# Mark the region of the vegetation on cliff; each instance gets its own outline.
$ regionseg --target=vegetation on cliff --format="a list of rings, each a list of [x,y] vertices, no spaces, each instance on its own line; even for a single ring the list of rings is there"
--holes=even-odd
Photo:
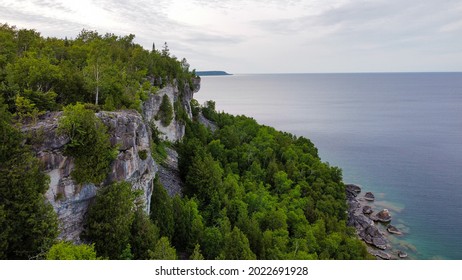
[[[44,194],[48,188],[49,178],[41,170],[39,161],[32,152],[29,146],[24,144],[24,138],[21,132],[11,124],[11,116],[4,105],[0,96],[0,259],[27,259],[43,257],[53,243],[58,234],[58,223],[56,214],[51,206],[45,202]]]
[[[196,76],[194,70],[190,71],[188,62],[184,59],[180,61],[170,54],[166,43],[162,50],[146,50],[141,46],[133,42],[135,35],[119,36],[109,33],[102,35],[95,31],[83,30],[73,39],[44,38],[36,30],[21,29],[5,24],[0,24],[0,92],[11,113],[24,120],[32,120],[47,111],[60,110],[62,106],[78,102],[96,104],[105,110],[128,109],[140,110],[141,103],[146,99],[149,93],[155,93],[158,87],[162,87],[176,80],[182,89],[185,84],[193,87],[192,79]]]
[[[190,105],[194,120],[190,120],[183,105],[181,89],[192,85],[193,71],[189,71],[189,63],[171,57],[166,43],[162,51],[148,51],[133,42],[134,36],[118,37],[112,34],[101,35],[96,32],[84,30],[74,39],[42,38],[38,32],[0,25],[0,138],[0,258],[94,259],[99,258],[122,259],[361,259],[369,257],[364,246],[356,237],[353,229],[346,226],[346,202],[341,170],[320,161],[316,147],[308,139],[277,131],[245,116],[233,116],[215,111],[215,102],[209,101],[202,108],[193,100]],[[186,135],[179,143],[171,144],[179,154],[180,176],[184,183],[183,196],[170,197],[158,179],[154,180],[151,201],[151,213],[145,213],[146,206],[139,202],[140,195],[127,181],[102,186],[114,156],[105,125],[94,115],[97,110],[133,109],[140,110],[143,100],[170,82],[180,88],[180,96],[174,101],[163,95],[158,117],[165,126],[174,121],[186,124]],[[98,192],[88,212],[85,231],[81,238],[87,245],[77,246],[55,240],[58,232],[56,215],[44,198],[49,182],[17,126],[35,120],[46,111],[63,109],[58,131],[71,139],[64,152],[76,161],[72,177],[78,184],[93,183],[98,186]],[[138,151],[139,157],[146,159],[151,152],[156,160],[165,158],[165,144],[151,121],[151,150]],[[217,129],[212,132],[198,121],[200,115],[216,123]]]
[[[346,212],[347,208],[341,170],[320,161],[316,148],[308,139],[277,131],[273,128],[260,125],[253,119],[243,116],[235,116],[215,111],[214,102],[209,101],[204,108],[192,108],[201,110],[210,119],[216,122],[218,129],[212,132],[196,121],[188,123],[185,137],[178,148],[180,171],[185,183],[184,194],[198,204],[199,215],[204,219],[203,230],[200,234],[199,243],[204,256],[209,259],[362,259],[370,257],[364,245],[356,237],[353,229],[346,226]],[[173,242],[177,249],[190,251],[181,244]]]

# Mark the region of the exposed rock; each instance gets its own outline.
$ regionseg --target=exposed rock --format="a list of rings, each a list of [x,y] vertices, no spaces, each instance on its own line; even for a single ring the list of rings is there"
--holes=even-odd
[[[346,191],[349,193],[350,193],[355,197],[361,192],[361,188],[357,185],[353,184],[346,184],[345,187],[346,187]]]
[[[171,195],[181,192],[181,183],[178,171],[178,156],[175,151],[168,149],[168,156],[163,166],[159,167],[152,157],[150,152],[151,140],[150,122],[154,121],[166,140],[173,141],[179,140],[184,136],[185,125],[174,119],[169,126],[165,127],[153,119],[158,112],[163,95],[167,95],[172,103],[178,100],[182,101],[182,105],[187,114],[191,118],[190,102],[200,87],[200,78],[196,78],[191,85],[185,84],[183,89],[179,90],[177,84],[167,86],[154,94],[150,94],[147,101],[143,105],[142,114],[132,110],[112,112],[100,112],[96,114],[108,128],[111,143],[117,147],[119,152],[116,158],[112,163],[110,172],[102,185],[107,185],[113,182],[122,181],[129,181],[134,189],[142,190],[142,201],[146,207],[145,211],[149,212],[153,181],[159,169],[161,180]],[[67,137],[57,133],[59,119],[63,112],[46,113],[35,125],[24,127],[23,131],[30,136],[29,141],[37,156],[42,162],[46,172],[50,177],[50,184],[45,196],[57,212],[60,223],[60,234],[58,238],[78,242],[84,225],[84,218],[92,201],[96,195],[99,186],[92,184],[78,185],[71,179],[71,173],[74,168],[74,162],[73,158],[65,156],[63,152],[65,145],[71,140]],[[151,77],[150,82],[155,83],[157,78]]]
[[[346,192],[347,199],[349,207],[348,212],[348,225],[356,228],[356,231],[359,237],[369,244],[382,250],[386,249],[388,242],[384,235],[380,232],[371,219],[363,214],[364,207],[361,207],[361,204],[357,198],[358,191],[358,187],[355,185],[345,185],[352,187],[347,187]]]
[[[154,120],[159,111],[161,102],[164,95],[169,97],[172,107],[174,107],[174,103],[179,100],[181,95],[182,106],[190,119],[192,116],[190,102],[193,98],[193,94],[200,89],[200,78],[193,79],[193,89],[191,89],[189,85],[185,85],[181,93],[176,84],[168,85],[161,89],[155,94],[150,94],[143,105],[142,112],[145,121],[154,123],[163,136],[164,140],[167,140],[173,142],[180,140],[184,136],[185,130],[185,125],[181,122],[177,121],[173,121],[167,126],[163,126],[160,120]]]
[[[387,226],[387,231],[393,234],[401,235],[402,233],[401,231],[394,226],[390,225]]]
[[[383,251],[375,250],[372,252],[371,252],[372,254],[380,259],[387,260],[391,260],[392,258],[393,257],[389,254]]]
[[[364,196],[365,199],[369,201],[374,201],[375,199],[375,197],[373,193],[371,192],[366,192]]]
[[[392,219],[388,210],[389,209],[383,209],[383,210],[374,215],[371,215],[371,217],[374,221],[378,221],[383,223],[387,223],[391,221],[391,219]]]
[[[373,211],[372,207],[371,207],[367,205],[362,208],[362,213],[366,215],[368,215],[372,213]]]
[[[402,251],[398,251],[398,257],[401,258],[407,258],[408,256],[408,254]]]
[[[201,111],[198,116],[198,121],[209,129],[213,132],[219,128],[215,122],[211,121],[205,117],[202,113]]]
[[[158,169],[159,180],[167,191],[170,196],[173,196],[177,194],[181,195],[182,186],[182,182],[180,177],[178,165],[178,154],[174,149],[167,148],[167,157],[164,162],[159,164]]]
[[[92,200],[95,196],[99,186],[92,184],[79,185],[72,180],[71,173],[74,167],[74,159],[63,154],[64,146],[69,142],[69,138],[61,136],[57,132],[59,117],[63,114],[57,113],[52,113],[32,127],[25,128],[25,132],[40,134],[43,141],[38,141],[32,145],[38,157],[44,165],[45,171],[50,177],[50,184],[45,196],[57,212],[60,223],[60,238],[62,239],[78,241],[80,233],[83,229],[84,217]],[[147,128],[140,114],[135,111],[121,111],[119,112],[101,112],[96,115],[107,125],[111,143],[119,148],[119,153],[111,166],[111,171],[106,178],[105,185],[118,181],[129,181],[134,189],[143,190],[142,202],[146,205],[146,211],[149,211],[150,199],[152,192],[152,182],[157,171],[157,167],[149,152],[144,160],[140,159],[139,152],[145,150],[150,151],[150,140]]]

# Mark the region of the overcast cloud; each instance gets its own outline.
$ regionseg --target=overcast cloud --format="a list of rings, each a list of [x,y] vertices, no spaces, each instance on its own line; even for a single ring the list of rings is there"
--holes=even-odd
[[[0,22],[24,28],[34,28],[45,36],[74,38],[83,28],[95,30],[101,33],[110,32],[119,35],[135,34],[137,42],[150,49],[154,41],[158,47],[167,41],[172,53],[180,58],[186,57],[193,68],[200,70],[224,70],[235,73],[328,72],[413,71],[462,71],[462,0],[408,0],[404,1],[394,0],[288,0],[284,1],[268,0],[222,0],[218,1],[196,0],[78,0],[0,0]]]

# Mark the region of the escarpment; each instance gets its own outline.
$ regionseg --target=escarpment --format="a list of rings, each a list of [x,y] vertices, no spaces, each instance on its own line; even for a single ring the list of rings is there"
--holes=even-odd
[[[193,88],[186,86],[180,90],[176,84],[166,86],[154,94],[150,94],[142,107],[142,113],[132,110],[123,110],[111,112],[102,111],[95,114],[108,128],[111,144],[117,148],[117,154],[103,183],[99,185],[91,184],[77,184],[73,179],[71,174],[75,167],[73,158],[65,155],[64,150],[70,139],[58,133],[58,124],[63,112],[56,112],[48,113],[32,126],[24,127],[23,131],[29,135],[32,146],[37,156],[43,164],[44,170],[50,177],[49,188],[45,195],[58,215],[60,226],[60,239],[78,242],[84,227],[86,213],[99,188],[117,181],[126,181],[131,183],[133,189],[140,190],[142,194],[140,198],[144,204],[146,212],[149,212],[153,181],[156,176],[168,176],[166,188],[178,190],[179,181],[170,179],[177,174],[170,174],[167,170],[174,170],[174,167],[158,172],[160,164],[152,157],[152,135],[153,123],[163,139],[173,142],[180,140],[184,136],[185,126],[183,121],[175,117],[168,126],[163,126],[161,122],[156,120],[163,95],[167,95],[176,115],[178,110],[183,110],[187,117],[191,118],[191,109],[189,103],[193,98],[193,94],[199,90],[200,84],[200,78],[194,79]]]

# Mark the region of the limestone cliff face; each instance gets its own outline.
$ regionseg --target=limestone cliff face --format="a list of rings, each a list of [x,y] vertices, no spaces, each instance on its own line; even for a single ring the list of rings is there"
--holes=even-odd
[[[184,136],[185,130],[185,125],[180,122],[174,120],[166,127],[161,124],[160,120],[155,120],[155,116],[159,113],[160,104],[164,95],[168,96],[173,108],[176,101],[180,100],[182,106],[190,118],[192,117],[190,102],[193,98],[193,94],[200,89],[200,78],[193,79],[193,89],[190,88],[189,85],[185,85],[181,91],[176,83],[173,85],[169,85],[161,89],[155,94],[151,94],[148,99],[144,103],[142,113],[146,122],[154,122],[164,139],[173,142],[179,140]]]
[[[134,189],[142,190],[142,199],[146,207],[146,211],[149,212],[153,181],[158,171],[159,166],[152,157],[150,148],[152,139],[149,124],[158,111],[163,94],[167,94],[172,102],[178,99],[180,94],[176,86],[167,86],[154,95],[150,96],[143,107],[143,114],[130,110],[111,112],[100,112],[96,115],[107,125],[111,143],[118,148],[118,154],[111,166],[111,170],[102,186],[119,181],[127,181],[131,183]],[[70,139],[64,136],[58,135],[57,131],[59,119],[62,115],[61,111],[48,114],[33,126],[24,128],[24,131],[34,136],[33,147],[38,157],[44,165],[45,171],[50,177],[49,189],[46,193],[47,200],[51,203],[58,215],[60,223],[60,239],[78,241],[84,225],[85,218],[90,204],[93,200],[99,187],[93,184],[78,185],[72,178],[70,174],[74,168],[74,159],[63,154],[64,148]],[[184,134],[184,125],[174,120],[168,127],[163,127],[160,123],[156,123],[160,131],[165,134],[165,138],[171,141],[180,140]],[[190,114],[189,102],[192,98],[194,91],[188,88],[181,93],[184,109]],[[178,186],[165,186],[178,189],[179,182],[173,180],[171,184],[175,184]],[[167,176],[172,176],[167,172],[161,172]],[[196,90],[199,87],[197,82]]]
[[[45,171],[50,177],[50,182],[46,197],[57,213],[60,221],[60,238],[70,240],[78,240],[83,228],[85,215],[92,200],[95,196],[99,186],[92,184],[78,185],[70,176],[74,166],[73,158],[63,155],[65,145],[69,142],[69,138],[57,134],[58,123],[61,113],[55,113],[49,115],[33,127],[26,129],[35,134],[39,134],[42,141],[37,141],[37,144],[33,145],[38,157],[44,165]],[[102,186],[118,181],[127,181],[132,183],[133,189],[139,189],[143,191],[142,201],[146,204],[146,211],[149,211],[150,199],[152,191],[152,183],[157,171],[157,166],[150,154],[150,135],[148,129],[139,113],[135,111],[122,111],[118,112],[101,112],[96,115],[108,126],[111,143],[117,147],[119,152],[111,166],[111,170]],[[146,159],[140,159],[142,151],[146,151]]]

